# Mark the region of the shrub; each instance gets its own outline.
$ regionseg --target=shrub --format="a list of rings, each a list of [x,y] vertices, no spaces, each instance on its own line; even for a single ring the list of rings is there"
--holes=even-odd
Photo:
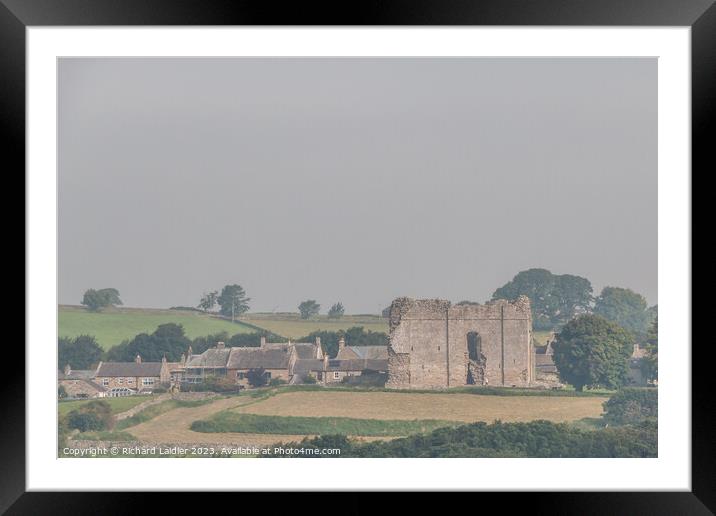
[[[203,383],[195,384],[181,384],[181,391],[186,392],[206,392],[229,393],[238,393],[243,387],[233,382],[230,378],[221,376],[222,377],[209,377],[205,379]]]
[[[259,387],[264,386],[268,383],[268,379],[266,374],[265,369],[261,368],[249,369],[246,374],[246,378],[249,384],[253,387]]]
[[[306,384],[316,384],[317,382],[317,378],[310,374],[304,374],[302,378],[302,382]]]
[[[68,395],[64,386],[60,385],[58,388],[58,398],[61,399],[67,398]]]
[[[280,378],[274,378],[270,380],[269,385],[273,387],[283,385],[287,383],[286,381]]]
[[[71,412],[67,415],[67,423],[69,428],[77,429],[81,431],[107,430],[112,428],[114,421],[110,405],[106,401],[100,400],[94,400]]]
[[[81,432],[105,430],[105,428],[102,421],[98,415],[93,413],[87,412],[72,411],[68,415],[67,421],[69,428],[76,429]]]
[[[657,419],[658,415],[658,390],[653,388],[627,388],[619,391],[603,404],[605,413],[603,419],[614,424],[632,424],[647,420]]]

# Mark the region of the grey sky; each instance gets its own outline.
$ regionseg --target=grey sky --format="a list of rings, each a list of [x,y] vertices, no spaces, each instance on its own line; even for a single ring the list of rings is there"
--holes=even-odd
[[[162,307],[196,304],[202,293],[229,283],[243,284],[252,300],[252,310],[294,311],[301,300],[315,297],[325,308],[340,299],[349,313],[377,312],[398,295],[483,301],[521,269],[537,267],[589,277],[596,291],[606,285],[630,287],[657,303],[657,61],[653,59],[489,59],[467,58],[409,59],[258,58],[202,59],[80,59],[59,61],[59,302],[78,304],[86,288],[116,287],[126,306]]]

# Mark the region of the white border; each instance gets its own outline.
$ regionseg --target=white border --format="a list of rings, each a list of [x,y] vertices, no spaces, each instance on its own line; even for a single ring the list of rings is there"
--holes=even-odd
[[[28,124],[27,225],[28,229],[27,380],[27,489],[38,490],[325,489],[636,490],[690,490],[690,341],[690,28],[507,28],[38,28],[28,28]],[[246,462],[238,460],[200,459],[56,459],[55,385],[55,354],[57,307],[52,291],[56,282],[56,57],[62,56],[276,56],[659,56],[658,134],[660,338],[665,342],[660,355],[660,438],[658,459],[345,459],[328,461],[275,459]],[[191,475],[176,475],[181,460],[193,460],[183,471]]]

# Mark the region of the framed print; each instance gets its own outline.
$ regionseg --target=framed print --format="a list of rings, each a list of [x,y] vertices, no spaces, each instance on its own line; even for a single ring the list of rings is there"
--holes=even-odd
[[[266,4],[217,2],[210,8],[199,3],[25,2],[2,0],[3,108],[14,169],[24,171],[26,198],[26,347],[15,346],[9,385],[12,396],[2,423],[5,466],[2,507],[12,513],[38,513],[47,502],[81,513],[87,491],[531,491],[530,506],[573,513],[588,504],[601,512],[708,513],[715,506],[705,350],[692,340],[691,266],[692,171],[713,168],[707,131],[713,126],[716,12],[711,2],[530,2],[366,3],[350,16],[316,4],[269,10]]]

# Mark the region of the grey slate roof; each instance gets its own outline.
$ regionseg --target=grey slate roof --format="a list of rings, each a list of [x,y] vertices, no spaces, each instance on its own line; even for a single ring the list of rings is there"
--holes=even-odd
[[[317,359],[317,348],[315,344],[309,343],[295,343],[294,346],[296,350],[298,360],[299,359]]]
[[[387,346],[348,346],[360,358],[365,359],[383,359],[387,360],[388,356]]]
[[[300,359],[295,362],[293,369],[293,374],[298,375],[307,373],[312,372],[318,372],[323,370],[323,360],[317,359]]]
[[[62,380],[65,379],[90,379],[94,377],[95,370],[71,370],[70,375],[65,375],[63,370],[58,372],[58,379]]]
[[[99,384],[95,382],[90,379],[82,378],[74,378],[67,377],[63,378],[60,378],[60,381],[80,381],[91,386],[91,387],[100,392],[106,391],[107,389]]]
[[[160,376],[162,366],[162,362],[144,362],[140,363],[132,362],[102,362],[95,376],[98,377],[138,377],[143,376],[148,377],[152,376],[156,377]]]
[[[192,355],[186,364],[186,368],[196,368],[200,367],[207,368],[226,368],[228,362],[230,353],[232,348],[210,348],[198,355]]]
[[[337,358],[342,359],[383,359],[387,360],[388,357],[387,346],[346,346],[338,352]]]
[[[230,356],[226,367],[230,369],[254,369],[258,368],[271,369],[288,369],[290,353],[287,345],[285,348],[277,346],[267,346],[262,348],[258,347],[237,347],[231,348]]]
[[[557,370],[553,360],[553,355],[549,354],[534,354],[535,360],[535,368],[541,372],[556,372]]]

